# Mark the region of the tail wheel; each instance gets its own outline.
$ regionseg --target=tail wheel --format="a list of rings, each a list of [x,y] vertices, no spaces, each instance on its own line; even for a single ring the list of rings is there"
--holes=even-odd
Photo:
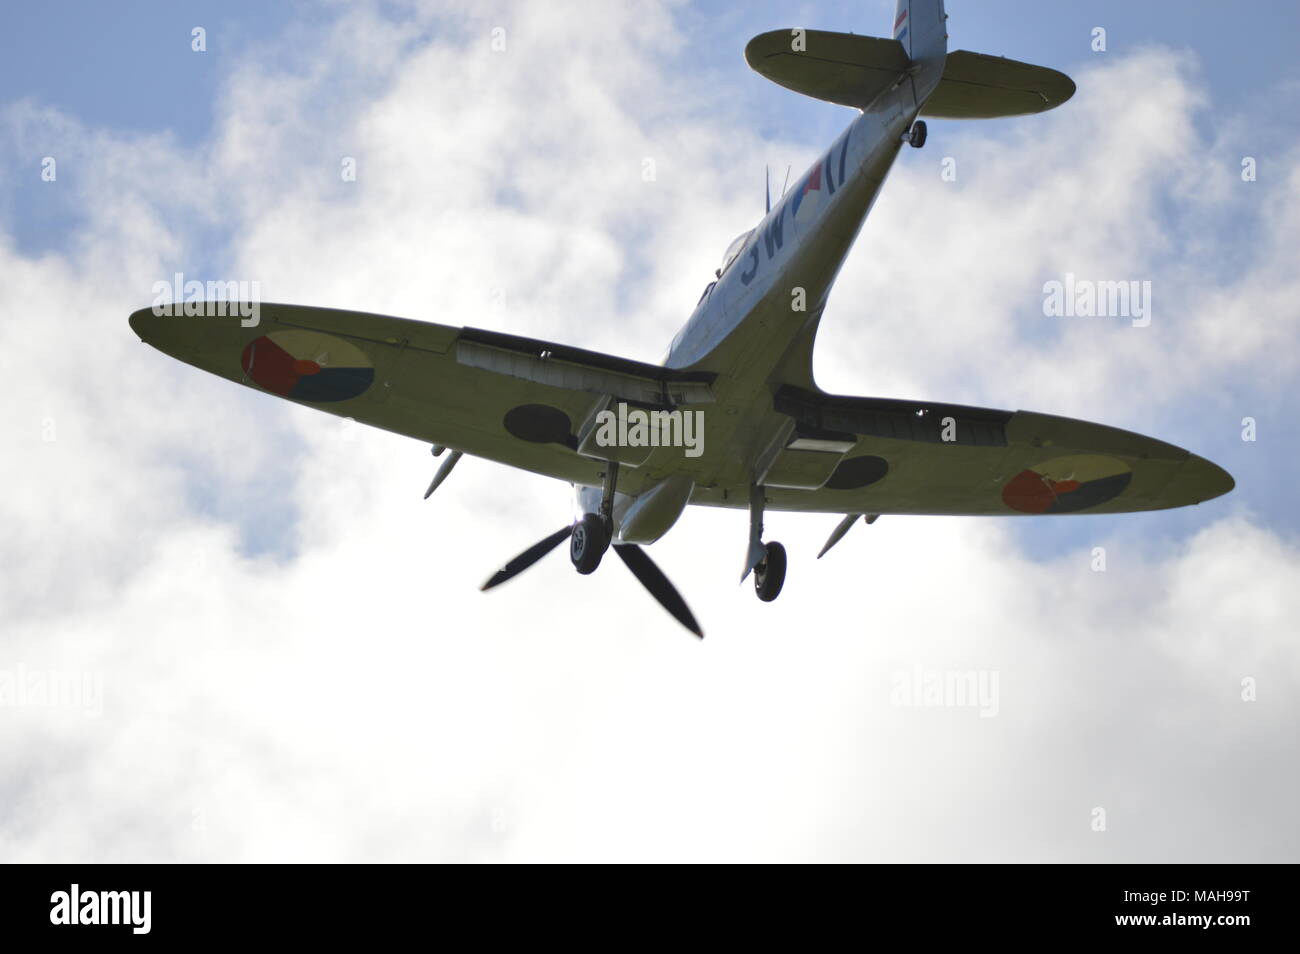
[[[917,120],[912,126],[909,138],[910,145],[914,148],[921,148],[925,144],[927,136],[927,126],[925,122]]]
[[[610,542],[603,520],[599,514],[587,513],[574,525],[570,538],[570,556],[574,566],[580,574],[590,574],[597,568]]]
[[[761,601],[768,602],[775,600],[781,591],[785,578],[787,562],[785,549],[781,543],[769,542],[765,546],[766,555],[754,569],[754,582],[756,594]]]

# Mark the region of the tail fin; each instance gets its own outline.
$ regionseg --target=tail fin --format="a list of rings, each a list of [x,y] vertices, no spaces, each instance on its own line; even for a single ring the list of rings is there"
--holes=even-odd
[[[939,84],[943,74],[947,50],[946,16],[943,0],[898,0],[892,35],[903,47],[910,62],[918,68],[913,77],[917,104],[924,102]]]

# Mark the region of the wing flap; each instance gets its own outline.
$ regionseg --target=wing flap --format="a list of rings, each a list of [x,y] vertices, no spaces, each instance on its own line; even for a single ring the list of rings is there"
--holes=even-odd
[[[677,371],[530,339],[466,328],[457,339],[456,358],[461,364],[542,384],[613,397],[625,401],[661,407],[714,403],[714,396],[710,386],[713,375]]]

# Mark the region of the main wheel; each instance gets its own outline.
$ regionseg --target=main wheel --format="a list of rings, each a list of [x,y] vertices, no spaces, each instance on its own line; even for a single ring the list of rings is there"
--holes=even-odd
[[[909,142],[913,148],[921,148],[925,144],[927,136],[927,126],[925,122],[918,120],[912,125]]]
[[[603,520],[599,514],[587,513],[575,524],[570,537],[570,557],[579,574],[590,574],[597,568],[610,542]]]
[[[768,602],[775,600],[781,591],[786,573],[786,552],[782,544],[775,542],[770,542],[765,545],[765,556],[754,569],[754,582],[756,594],[761,601]]]

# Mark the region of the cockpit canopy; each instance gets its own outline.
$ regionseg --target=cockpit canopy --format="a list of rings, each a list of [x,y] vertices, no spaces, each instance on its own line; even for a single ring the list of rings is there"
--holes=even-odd
[[[719,276],[726,271],[729,266],[736,260],[745,246],[747,241],[752,233],[752,229],[737,237],[728,247],[726,251],[721,265],[718,271]]]

